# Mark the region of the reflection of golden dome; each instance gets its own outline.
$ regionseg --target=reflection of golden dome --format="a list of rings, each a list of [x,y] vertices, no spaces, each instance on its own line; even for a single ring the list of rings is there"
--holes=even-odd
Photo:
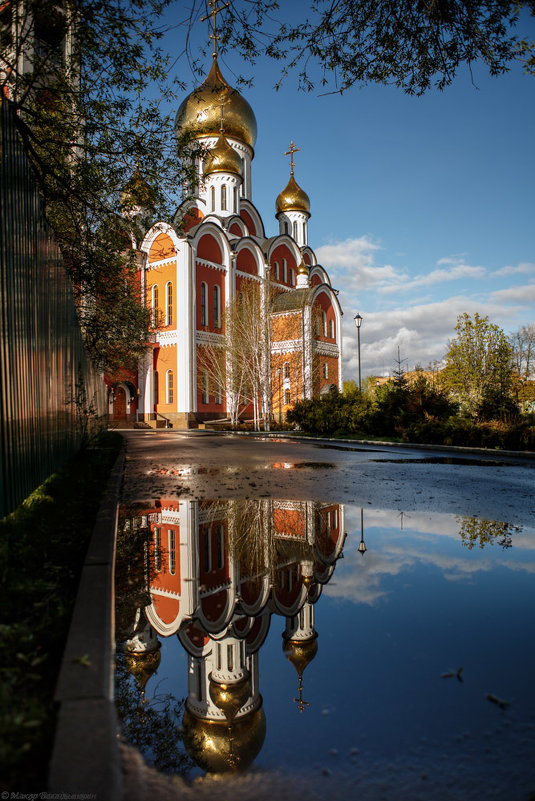
[[[203,168],[203,173],[205,176],[211,173],[219,172],[235,174],[241,176],[242,174],[242,167],[241,160],[238,154],[229,144],[225,136],[221,133],[213,148],[211,148],[205,160]]]
[[[263,709],[261,706],[252,713],[237,719],[230,725],[225,722],[215,722],[198,718],[186,709],[183,719],[183,735],[184,743],[189,754],[199,766],[208,772],[218,774],[245,770],[254,760],[260,751],[264,742],[266,731],[266,721]]]
[[[227,83],[220,70],[216,59],[214,59],[210,72],[200,87],[187,96],[181,104],[178,110],[175,125],[177,129],[190,130],[196,138],[211,135],[218,135],[220,129],[221,107],[221,101],[224,100],[224,108],[225,132],[227,136],[241,141],[253,147],[256,141],[257,131],[257,125],[255,116],[249,104],[238,91],[234,89]]]
[[[294,666],[299,676],[301,676],[308,665],[315,657],[318,649],[317,638],[317,633],[311,638],[303,641],[295,640],[289,640],[285,639],[283,643],[283,650],[287,658]]]
[[[159,642],[156,650],[139,653],[129,652],[125,654],[125,659],[126,665],[129,671],[135,678],[142,691],[144,691],[146,685],[151,676],[156,672],[161,660],[160,644]]]
[[[248,677],[236,683],[223,683],[210,680],[209,690],[210,696],[215,705],[223,712],[229,721],[235,718],[235,717],[250,695],[251,689],[249,678]]]
[[[310,201],[308,195],[299,187],[292,174],[286,187],[278,196],[276,202],[276,212],[279,213],[287,211],[300,211],[310,214]]]

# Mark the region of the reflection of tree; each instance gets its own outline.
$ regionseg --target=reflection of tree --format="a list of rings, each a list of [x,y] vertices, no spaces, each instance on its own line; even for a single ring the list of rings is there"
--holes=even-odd
[[[118,652],[116,660],[116,707],[121,726],[121,730],[125,738],[142,753],[147,762],[162,772],[186,775],[194,765],[183,748],[181,728],[185,699],[179,700],[170,694],[158,695],[148,701],[143,698],[136,680],[127,668],[127,655]]]
[[[512,547],[512,535],[521,533],[522,527],[506,522],[470,517],[457,516],[456,519],[460,526],[459,533],[464,546],[471,549],[478,545],[482,549],[486,545],[492,545],[496,543],[505,549]]]
[[[151,577],[150,573],[153,568],[154,560],[149,559],[150,530],[148,524],[147,515],[132,505],[131,507],[121,507],[117,531],[115,584],[117,589],[116,594],[116,635],[119,642],[127,637],[138,609],[150,604],[150,594],[148,588]]]

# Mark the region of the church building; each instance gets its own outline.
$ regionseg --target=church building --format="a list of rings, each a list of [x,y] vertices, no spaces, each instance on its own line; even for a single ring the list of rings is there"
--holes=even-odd
[[[287,410],[299,400],[320,395],[334,386],[342,390],[341,308],[325,267],[319,265],[307,238],[311,202],[294,177],[294,144],[290,144],[290,178],[275,201],[277,234],[267,235],[262,219],[253,202],[252,182],[257,123],[248,101],[227,83],[220,69],[215,45],[212,66],[204,82],[181,102],[176,119],[177,136],[187,132],[201,148],[194,159],[198,178],[192,191],[178,209],[173,224],[159,221],[151,225],[136,245],[141,292],[152,314],[152,340],[137,373],[132,379],[110,383],[110,419],[143,420],[152,424],[187,428],[222,418],[283,421]]]

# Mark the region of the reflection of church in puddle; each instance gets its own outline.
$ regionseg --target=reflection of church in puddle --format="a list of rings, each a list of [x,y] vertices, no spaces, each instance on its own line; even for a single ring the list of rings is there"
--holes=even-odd
[[[317,634],[314,628],[314,605],[332,574],[345,540],[343,505],[265,500],[201,502],[164,500],[126,520],[125,527],[138,524],[149,528],[148,570],[151,604],[138,613],[132,636],[125,644],[130,668],[142,686],[159,665],[158,636],[168,637],[176,633],[188,654],[188,693],[182,733],[187,750],[200,767],[213,773],[244,769],[254,761],[264,742],[266,722],[260,694],[258,652],[268,633],[272,614],[286,618],[282,649],[298,673],[298,697],[294,699],[301,711],[308,704],[303,699],[303,672],[317,652]]]

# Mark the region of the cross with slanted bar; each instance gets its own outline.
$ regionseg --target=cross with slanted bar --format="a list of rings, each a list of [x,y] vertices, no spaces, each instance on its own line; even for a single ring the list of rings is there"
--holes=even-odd
[[[217,26],[216,22],[217,14],[229,7],[229,2],[223,3],[221,6],[217,7],[218,0],[209,0],[208,4],[211,9],[209,13],[201,18],[201,23],[212,17],[213,30],[209,38],[213,40],[213,53],[212,53],[214,60],[217,56],[217,42],[219,38],[217,31]]]
[[[295,165],[293,157],[294,153],[300,151],[300,148],[297,148],[293,142],[292,140],[291,142],[288,151],[283,154],[286,155],[290,155],[290,164],[291,174],[293,177],[294,171],[294,167]]]

